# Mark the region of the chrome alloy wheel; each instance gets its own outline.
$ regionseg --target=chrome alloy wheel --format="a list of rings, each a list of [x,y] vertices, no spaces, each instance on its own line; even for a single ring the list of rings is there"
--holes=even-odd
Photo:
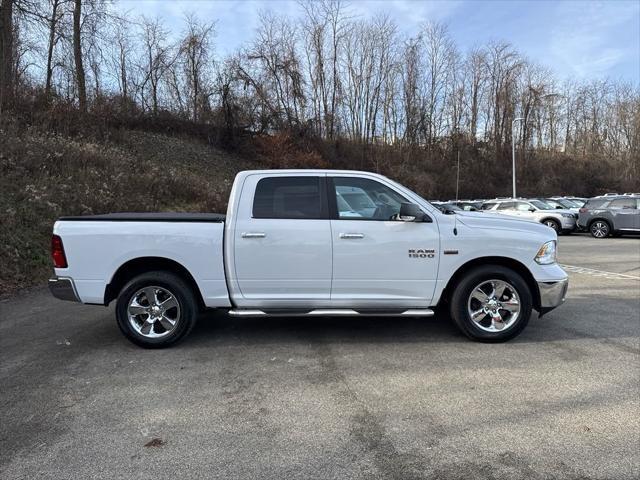
[[[504,330],[510,327],[515,323],[519,316],[521,308],[520,300],[515,288],[507,282],[495,279],[484,281],[473,289],[468,300],[468,313],[472,321],[481,329],[488,332],[496,332]]]
[[[131,298],[128,304],[127,311],[128,319],[130,324],[135,331],[141,335],[148,338],[158,338],[166,336],[174,330],[180,318],[180,306],[175,296],[168,290],[164,288],[156,286],[149,286],[137,291]]]
[[[607,224],[601,221],[596,221],[591,227],[591,232],[594,237],[599,238],[604,238],[607,236],[609,232],[609,228]]]

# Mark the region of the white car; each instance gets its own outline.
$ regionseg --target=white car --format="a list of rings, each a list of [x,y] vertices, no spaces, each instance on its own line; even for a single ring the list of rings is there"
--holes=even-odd
[[[231,192],[227,214],[132,213],[60,218],[53,227],[52,250],[56,276],[50,280],[50,289],[57,298],[104,306],[115,300],[117,324],[128,339],[146,348],[173,345],[191,330],[201,309],[223,309],[233,316],[303,315],[346,316],[353,315],[432,316],[436,307],[449,312],[459,329],[472,339],[488,342],[505,341],[519,334],[526,326],[533,308],[542,314],[563,303],[568,285],[567,275],[556,262],[556,233],[545,226],[508,217],[474,212],[443,213],[412,191],[383,176],[365,172],[325,170],[263,170],[238,173]]]
[[[551,228],[558,234],[569,234],[575,230],[578,214],[569,210],[554,208],[542,200],[534,199],[527,200],[519,199],[499,199],[486,201],[483,205],[483,210],[521,218],[538,222],[543,224]]]

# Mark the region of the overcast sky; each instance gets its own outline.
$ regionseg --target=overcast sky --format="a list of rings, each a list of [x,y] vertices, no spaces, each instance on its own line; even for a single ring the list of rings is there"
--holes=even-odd
[[[594,77],[630,80],[640,84],[640,0],[577,1],[451,0],[353,0],[347,4],[352,16],[368,17],[382,11],[388,13],[396,22],[401,32],[410,35],[415,35],[423,21],[440,21],[448,24],[451,35],[460,49],[466,50],[492,39],[508,41],[529,58],[552,69],[563,78],[589,79]],[[207,20],[217,20],[216,47],[220,54],[230,53],[252,38],[258,23],[258,12],[267,9],[296,18],[300,16],[300,8],[295,0],[215,0],[122,0],[116,3],[117,7],[134,15],[160,16],[165,20],[165,24],[175,32],[181,31],[184,11],[193,12]]]

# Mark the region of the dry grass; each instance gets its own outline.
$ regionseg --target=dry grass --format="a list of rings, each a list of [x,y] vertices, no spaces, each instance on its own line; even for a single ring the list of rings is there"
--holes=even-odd
[[[107,142],[79,136],[71,137],[48,133],[32,128],[25,129],[9,122],[0,131],[0,276],[0,296],[28,286],[44,282],[52,272],[49,248],[52,225],[58,216],[127,211],[224,211],[234,175],[242,169],[257,168],[256,164],[210,147],[199,140],[126,130],[119,131]]]

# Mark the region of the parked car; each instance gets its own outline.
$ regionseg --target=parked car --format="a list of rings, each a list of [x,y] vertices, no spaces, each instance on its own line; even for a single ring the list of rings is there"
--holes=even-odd
[[[456,205],[463,210],[468,211],[482,211],[482,201],[460,200],[456,201],[450,201],[449,203]]]
[[[552,207],[558,209],[569,210],[575,213],[578,213],[580,206],[574,202],[567,199],[555,198],[543,198],[539,200],[541,200],[548,204]]]
[[[576,203],[580,207],[582,207],[588,200],[588,198],[580,197],[564,197],[567,199]]]
[[[238,173],[229,196],[227,215],[174,213],[142,214],[131,213],[59,218],[53,227],[52,252],[56,277],[49,281],[54,297],[102,306],[116,300],[115,314],[120,329],[129,340],[144,347],[166,347],[186,336],[195,323],[198,311],[204,308],[221,309],[236,317],[278,315],[340,316],[357,315],[432,316],[436,307],[449,312],[459,329],[472,339],[488,342],[505,341],[519,334],[527,323],[533,308],[542,314],[563,303],[568,283],[567,273],[556,263],[556,234],[544,226],[504,216],[462,211],[448,216],[410,190],[383,176],[365,172],[314,170],[263,170]]]
[[[445,214],[451,214],[464,210],[453,203],[449,202],[433,201],[429,202],[434,206],[440,211]]]
[[[558,234],[568,234],[572,232],[576,229],[576,221],[578,214],[565,209],[558,209],[554,208],[545,202],[537,199],[499,199],[487,201],[483,205],[483,210],[519,217],[539,222],[551,228]]]
[[[596,197],[591,199],[579,210],[578,227],[582,230],[588,230],[594,238],[605,238],[611,234],[617,236],[627,233],[640,232],[640,195],[621,195],[619,196]]]

